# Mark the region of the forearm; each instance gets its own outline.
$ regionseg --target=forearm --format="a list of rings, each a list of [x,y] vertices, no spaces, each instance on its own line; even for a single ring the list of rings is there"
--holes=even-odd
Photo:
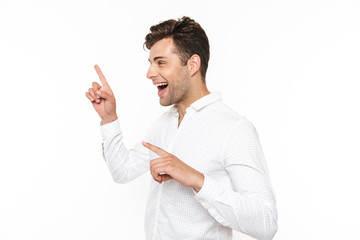
[[[270,181],[266,163],[256,130],[250,121],[244,121],[235,125],[229,132],[227,139],[224,143],[224,148],[223,156],[225,169],[230,179],[227,184],[216,180],[216,176],[212,178],[205,175],[205,179],[204,184],[200,191],[195,197],[219,223],[249,235],[257,239],[271,240],[277,231],[277,215],[275,199]]]
[[[257,239],[271,240],[277,231],[277,215],[275,202],[272,196],[265,193],[245,192],[237,192],[217,181],[207,176],[205,176],[204,184],[200,191],[195,195],[195,199],[209,212],[211,216],[221,224],[237,231],[240,231]]]
[[[148,159],[148,151],[144,148],[138,144],[133,148],[129,150],[126,148],[118,121],[117,120],[101,126],[101,130],[103,138],[103,156],[109,170],[114,181],[118,183],[125,183],[130,181],[138,176],[144,172],[148,169],[147,165]]]

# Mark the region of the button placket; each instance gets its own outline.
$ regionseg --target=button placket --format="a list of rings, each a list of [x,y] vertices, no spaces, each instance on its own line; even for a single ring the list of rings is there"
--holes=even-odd
[[[156,205],[155,218],[154,223],[152,240],[156,240],[157,232],[158,220],[160,203],[163,192],[163,189],[165,185],[165,182],[161,182],[163,183],[159,184],[159,189],[157,201]],[[172,135],[169,146],[166,150],[166,151],[171,153],[172,151],[173,146],[178,134],[179,130],[177,127],[178,123],[178,113],[174,119],[174,128],[171,130],[175,132]]]

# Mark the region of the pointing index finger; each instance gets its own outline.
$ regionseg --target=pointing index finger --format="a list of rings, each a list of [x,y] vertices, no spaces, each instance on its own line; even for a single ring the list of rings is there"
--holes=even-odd
[[[110,88],[110,87],[106,79],[99,66],[97,65],[98,64],[94,65],[94,67],[102,84],[104,86],[108,88]]]
[[[156,153],[161,157],[165,157],[165,156],[169,155],[169,153],[162,149],[158,147],[146,142],[142,142],[145,147],[152,151]]]

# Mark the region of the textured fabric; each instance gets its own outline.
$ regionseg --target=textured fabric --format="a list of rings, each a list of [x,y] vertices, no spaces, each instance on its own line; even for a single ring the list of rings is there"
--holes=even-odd
[[[160,184],[151,178],[151,183],[145,218],[145,231],[146,239],[151,240],[221,239],[226,240],[232,238],[232,229],[243,232],[257,239],[272,239],[277,229],[277,214],[275,200],[268,174],[268,170],[256,131],[252,123],[244,117],[239,115],[222,102],[220,93],[215,92],[207,95],[193,103],[186,110],[186,114],[178,128],[178,109],[174,106],[158,118],[150,128],[144,140],[174,155],[187,164],[205,175],[204,184],[200,191],[196,192],[193,188],[184,186],[173,180],[168,180]],[[158,158],[157,154],[142,146],[141,141],[131,149],[127,150],[122,137],[119,121],[115,121],[101,126],[101,130],[103,141],[103,155],[108,167],[115,182],[124,183],[129,182],[149,170],[150,160]]]

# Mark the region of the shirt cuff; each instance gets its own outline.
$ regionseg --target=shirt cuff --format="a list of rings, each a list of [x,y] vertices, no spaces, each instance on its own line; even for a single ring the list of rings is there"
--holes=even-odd
[[[194,188],[193,191],[195,194],[194,198],[197,201],[206,209],[208,209],[211,207],[211,203],[215,202],[216,201],[218,196],[223,190],[221,186],[218,182],[208,176],[204,175],[204,183],[202,187],[199,192],[196,192]]]
[[[114,137],[115,136],[121,133],[120,122],[119,124],[119,119],[117,119],[114,121],[106,124],[102,124],[100,121],[100,128],[103,141],[104,140],[108,138]]]

